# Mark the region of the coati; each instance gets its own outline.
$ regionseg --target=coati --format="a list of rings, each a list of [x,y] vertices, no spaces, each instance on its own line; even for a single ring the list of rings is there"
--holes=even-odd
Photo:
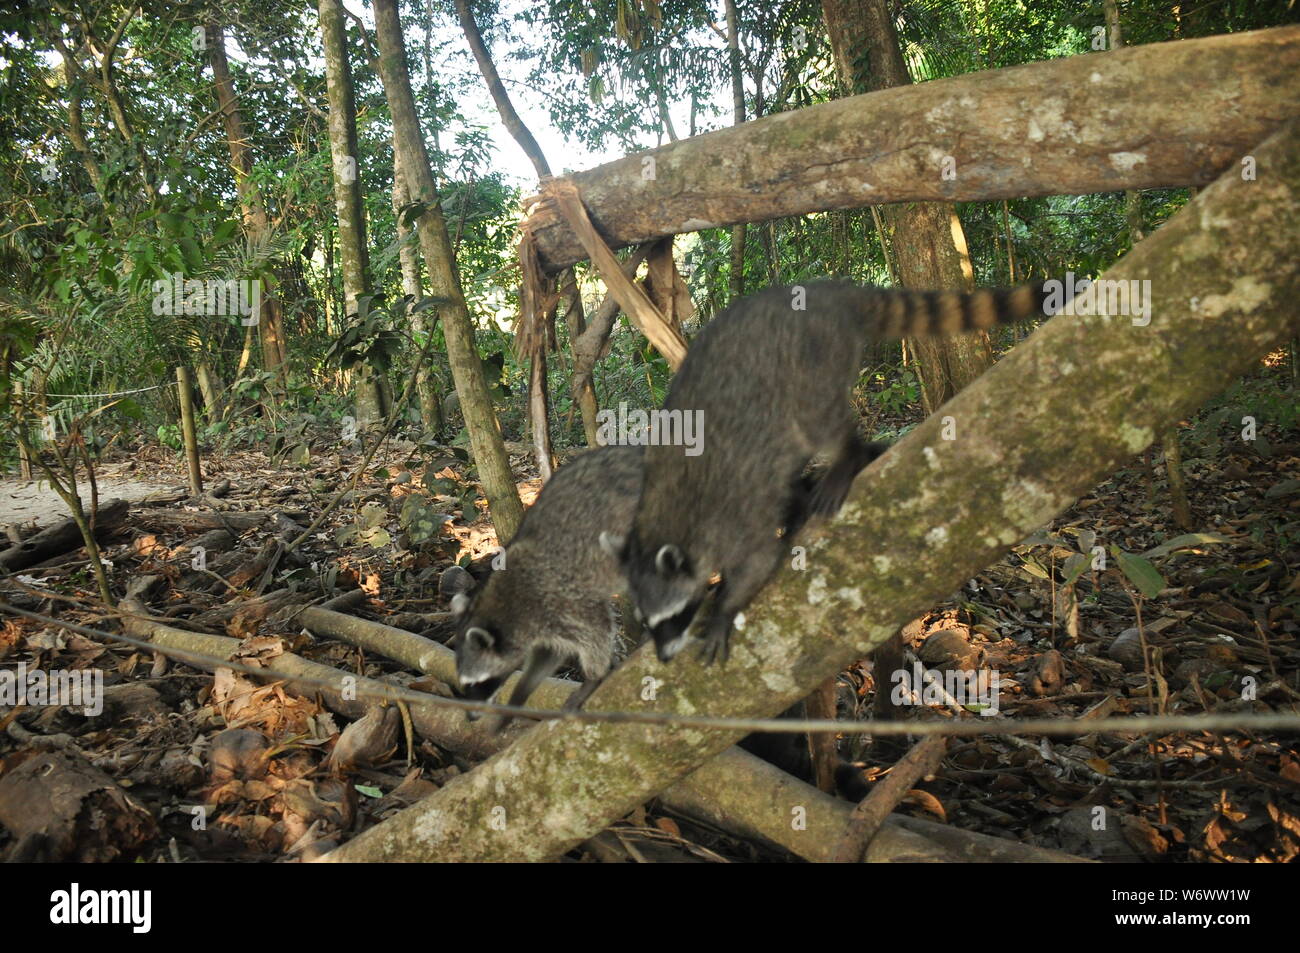
[[[687,643],[688,629],[716,573],[712,612],[703,634],[702,655],[707,663],[727,656],[729,634],[748,604],[777,569],[790,548],[781,527],[838,511],[858,472],[887,448],[859,438],[849,396],[859,376],[862,350],[869,340],[989,328],[1044,312],[1043,285],[965,293],[876,289],[841,280],[771,288],[734,303],[700,331],[672,382],[664,410],[703,413],[702,447],[689,456],[678,446],[659,445],[646,447],[645,480],[629,534],[604,533],[600,541],[623,565],[631,599],[655,639],[659,659],[667,662]],[[822,477],[810,484],[803,474],[810,459],[827,450],[834,455]]]
[[[598,545],[601,531],[627,532],[640,491],[643,471],[643,446],[608,446],[587,451],[558,469],[526,513],[515,535],[501,556],[501,568],[475,576],[458,566],[449,567],[440,578],[440,591],[450,597],[458,631],[453,639],[461,695],[476,700],[489,700],[512,673],[522,668],[523,675],[511,695],[510,705],[523,705],[536,688],[566,662],[576,662],[585,682],[568,700],[567,707],[577,709],[594,690],[612,667],[619,623],[611,598],[624,590],[625,582],[617,563]]]

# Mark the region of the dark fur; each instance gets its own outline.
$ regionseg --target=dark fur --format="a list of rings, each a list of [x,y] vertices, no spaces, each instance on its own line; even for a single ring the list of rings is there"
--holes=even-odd
[[[792,286],[769,289],[737,302],[707,325],[694,340],[664,403],[667,410],[703,411],[703,453],[690,458],[677,446],[648,446],[644,488],[628,538],[605,541],[622,558],[632,600],[650,626],[663,661],[676,653],[716,571],[721,577],[704,637],[705,659],[726,658],[729,634],[738,616],[789,554],[788,532],[809,518],[833,514],[843,502],[857,473],[886,448],[859,439],[849,394],[859,375],[862,350],[870,339],[971,330],[1042,314],[1044,296],[1041,286],[965,294],[874,289],[838,281],[805,284],[806,310],[794,311]],[[833,460],[820,479],[810,485],[802,473],[815,454],[830,451]]]
[[[517,533],[506,548],[504,568],[479,579],[455,566],[445,572],[440,586],[445,595],[465,594],[471,600],[459,617],[454,642],[463,695],[480,699],[490,698],[513,671],[523,669],[524,675],[510,697],[510,705],[522,705],[542,681],[567,662],[577,664],[585,683],[569,700],[569,707],[578,708],[610,671],[619,626],[611,598],[624,590],[624,578],[616,562],[598,545],[601,532],[626,533],[641,486],[643,450],[639,447],[604,447],[585,452],[557,470],[523,519]],[[490,671],[490,677],[464,685],[466,674],[477,679]]]

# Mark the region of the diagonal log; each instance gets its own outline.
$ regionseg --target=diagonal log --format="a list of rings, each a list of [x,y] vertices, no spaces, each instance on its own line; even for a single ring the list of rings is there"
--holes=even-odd
[[[748,836],[764,839],[810,861],[827,861],[853,809],[851,804],[823,793],[742,750],[729,749],[662,794],[659,800],[671,809]],[[914,818],[890,818],[868,848],[864,861],[1076,862],[1078,858],[1000,838],[968,832]],[[347,608],[363,595],[357,590],[319,607],[308,607],[298,618],[315,631],[337,637],[401,661],[411,668],[447,678],[455,671],[450,650],[410,633],[333,611],[328,607]],[[285,652],[268,660],[266,677],[289,682],[318,693],[331,709],[354,719],[363,716],[377,701],[366,693],[385,694],[387,684],[354,676]],[[491,734],[485,722],[469,723],[462,713],[431,701],[406,703],[415,732],[447,749],[479,759],[508,745],[520,732],[514,728],[500,735]],[[241,646],[238,639],[180,630],[150,618],[143,604],[128,598],[122,606],[133,614],[124,620],[128,634],[147,639],[162,649],[187,653],[187,662],[214,671]],[[558,708],[577,684],[560,679],[548,679],[538,693],[540,703]],[[803,821],[797,826],[789,822],[796,812]]]
[[[578,191],[569,179],[559,178],[545,182],[545,196],[551,201],[541,203],[546,207],[554,206],[559,209],[569,227],[602,277],[609,291],[631,321],[664,356],[673,369],[679,367],[685,357],[686,343],[681,333],[658,309],[644,289],[625,274],[623,265],[600,236],[590,220]]]
[[[1290,122],[1253,150],[1259,179],[1245,182],[1234,168],[1102,276],[1107,279],[1151,281],[1151,319],[1058,315],[864,472],[839,517],[822,532],[798,541],[807,548],[805,571],[783,573],[754,603],[725,668],[706,668],[686,656],[666,668],[644,649],[634,654],[587,702],[591,710],[654,710],[707,715],[774,716],[955,589],[1151,443],[1158,433],[1217,394],[1300,327],[1300,128]],[[537,726],[505,750],[431,796],[332,852],[327,859],[482,861],[551,859],[588,838],[735,741],[736,731],[556,720]],[[955,440],[942,438],[955,425]]]
[[[824,793],[740,748],[729,748],[660,794],[658,799],[665,807],[746,836],[765,840],[811,862],[829,861],[853,814],[853,804]],[[973,862],[1078,862],[1078,857],[914,818],[890,817],[872,840],[863,859],[867,862],[952,859]],[[335,611],[326,606],[304,608],[295,618],[315,634],[343,640],[450,683],[455,681],[454,653],[440,644],[405,631]],[[411,712],[417,730],[441,746],[462,753],[480,737],[466,721],[458,731],[444,722],[434,724],[414,705]],[[561,678],[546,678],[530,701],[544,708],[560,709],[578,684]],[[497,747],[504,747],[511,739],[507,735]]]
[[[1080,55],[863,94],[776,115],[673,143],[571,175],[599,235],[613,249],[683,232],[830,210],[911,201],[968,201],[1207,184],[1286,120],[1300,115],[1300,25]],[[589,255],[554,208],[539,207],[528,221],[542,267],[550,274]]]

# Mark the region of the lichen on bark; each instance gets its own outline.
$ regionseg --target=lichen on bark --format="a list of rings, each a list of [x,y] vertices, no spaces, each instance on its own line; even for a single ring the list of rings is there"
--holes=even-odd
[[[784,570],[750,608],[726,668],[703,668],[688,656],[665,668],[647,651],[638,651],[588,701],[589,710],[651,710],[733,716],[774,716],[957,587],[1133,455],[1135,448],[1216,394],[1300,326],[1300,135],[1293,121],[1252,150],[1261,174],[1248,183],[1233,168],[1105,274],[1106,279],[1151,280],[1157,303],[1148,326],[1135,326],[1131,319],[1055,317],[864,472],[839,519],[799,542],[807,548],[807,570]],[[541,860],[555,857],[596,833],[736,740],[737,733],[708,729],[562,721],[542,724],[472,772],[332,853],[330,860]],[[956,440],[943,440],[944,416],[957,420]],[[646,678],[659,680],[652,701],[641,698]],[[936,525],[947,528],[942,540],[929,535]]]

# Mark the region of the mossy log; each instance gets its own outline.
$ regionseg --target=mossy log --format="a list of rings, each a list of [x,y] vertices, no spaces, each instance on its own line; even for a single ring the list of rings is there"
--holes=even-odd
[[[687,656],[666,667],[644,648],[633,654],[586,703],[590,710],[652,710],[697,715],[774,716],[939,601],[1149,445],[1158,434],[1220,392],[1300,327],[1300,135],[1292,122],[1253,149],[1258,177],[1247,181],[1234,167],[1101,277],[1111,280],[1149,281],[1151,318],[1056,316],[865,471],[835,522],[796,541],[806,549],[806,569],[782,572],[750,608],[725,668],[705,668]],[[483,861],[552,859],[590,837],[738,740],[734,731],[561,720],[538,725],[508,748],[427,798],[330,853],[328,859]],[[1204,61],[1189,67],[1211,74]]]
[[[570,175],[595,226],[611,250],[689,231],[837,209],[916,201],[969,201],[1208,184],[1288,119],[1300,116],[1300,26],[1285,27],[1073,56],[866,93],[771,116],[666,145]],[[587,252],[557,210],[542,205],[528,220],[541,264],[551,274],[587,257]]]

